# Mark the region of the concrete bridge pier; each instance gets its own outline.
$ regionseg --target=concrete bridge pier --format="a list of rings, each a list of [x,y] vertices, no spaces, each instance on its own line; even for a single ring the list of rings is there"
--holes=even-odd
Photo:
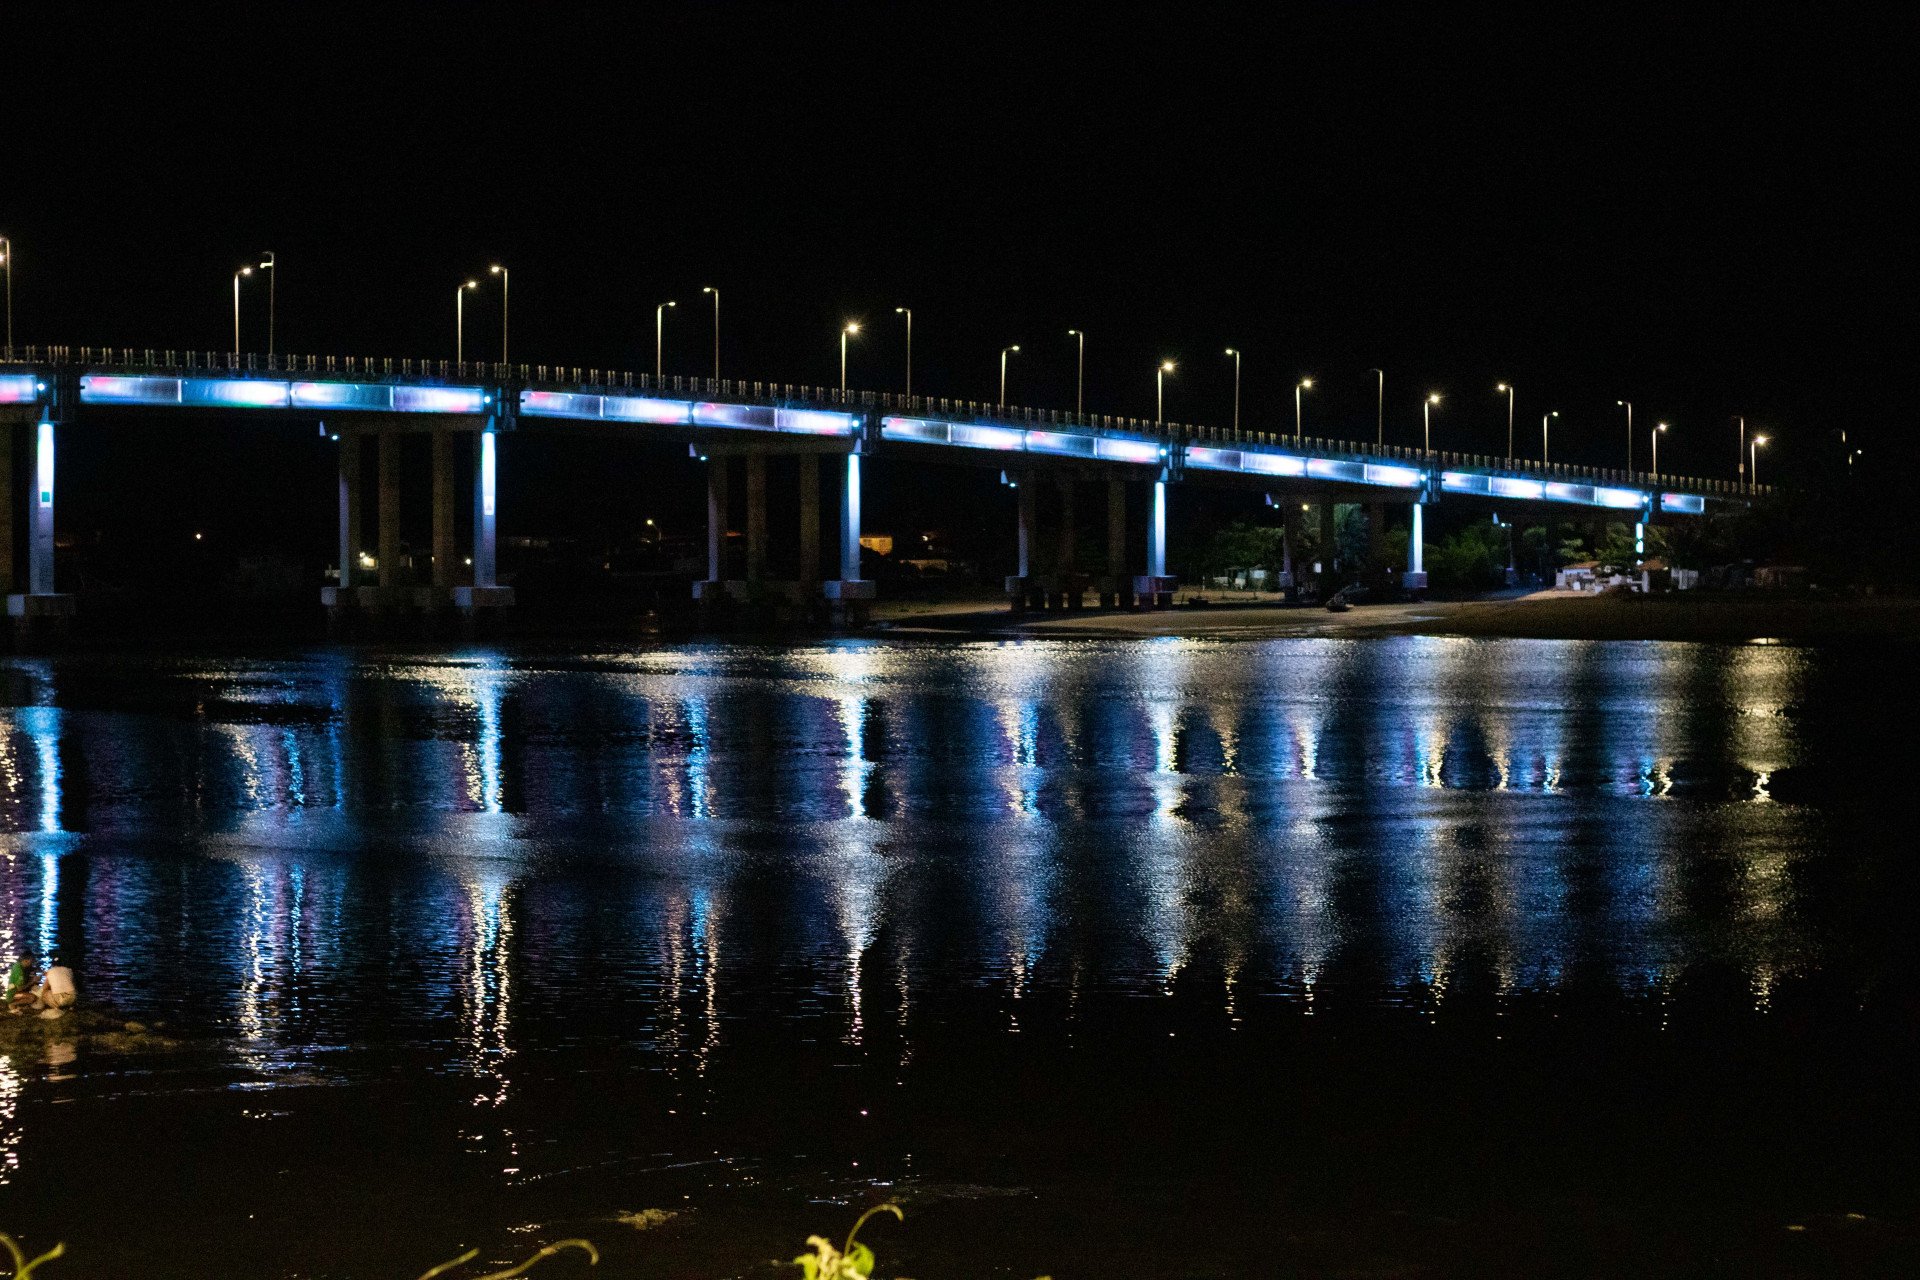
[[[1317,504],[1318,530],[1317,554],[1318,558],[1318,589],[1320,598],[1324,601],[1331,596],[1340,584],[1336,504],[1329,501]]]
[[[1295,501],[1283,499],[1280,504],[1282,508],[1283,540],[1283,557],[1282,584],[1288,603],[1296,605],[1299,601],[1301,581],[1305,574],[1303,558],[1302,511],[1301,504]]]
[[[1013,612],[1042,608],[1044,604],[1043,588],[1034,572],[1034,561],[1038,546],[1037,507],[1038,480],[1035,473],[1030,470],[1016,473],[1013,481],[1016,497],[1017,525],[1017,573],[1004,581]]]
[[[839,535],[840,577],[823,585],[834,624],[843,626],[864,624],[876,593],[874,582],[860,578],[862,475],[863,455],[857,451],[845,454]]]
[[[423,584],[402,560],[402,451],[409,435],[422,433],[419,424],[388,418],[343,423],[338,433],[338,568],[336,585],[322,589],[330,632],[348,634],[370,623],[385,629],[412,618],[431,631],[450,616],[469,632],[485,611],[512,605],[513,591],[496,583],[497,434],[489,418],[474,432],[472,481],[474,509],[471,556],[462,557],[456,521],[459,490],[455,436],[475,425],[472,419],[435,422],[427,426],[431,473],[431,568]],[[375,559],[370,568],[365,561],[363,458],[368,440],[376,447]]]
[[[728,452],[707,452],[708,518],[706,577],[692,585],[704,625],[718,626],[732,617],[750,624],[817,619],[824,612],[834,623],[862,622],[875,593],[873,582],[860,579],[861,454],[829,454],[845,460],[840,525],[839,576],[823,579],[821,535],[822,453],[803,451],[797,454],[799,514],[798,559],[794,580],[775,580],[769,571],[773,552],[769,516],[769,448],[751,444]],[[744,467],[744,565],[730,564],[732,462],[737,457]]]
[[[1083,605],[1088,582],[1077,570],[1077,497],[1078,477],[1069,472],[1058,477],[1061,513],[1054,573],[1045,586],[1048,608],[1079,610]]]
[[[811,604],[824,600],[820,567],[821,555],[820,522],[820,491],[821,483],[819,454],[806,453],[799,457],[799,507],[800,517],[799,540],[799,581],[802,597]]]
[[[713,454],[707,460],[707,571],[704,579],[693,584],[693,592],[703,623],[711,623],[727,603],[726,586],[728,579],[726,559],[726,541],[729,530],[729,458],[723,454]]]
[[[1416,501],[1411,507],[1409,546],[1408,553],[1408,569],[1402,580],[1403,588],[1417,599],[1424,597],[1428,584],[1427,574],[1424,568],[1424,504]]]
[[[489,428],[482,430],[475,440],[473,546],[471,584],[463,598],[461,588],[455,587],[456,605],[466,611],[514,604],[513,589],[497,584],[497,432]]]
[[[1139,605],[1148,608],[1170,608],[1178,580],[1167,573],[1166,564],[1167,477],[1164,472],[1153,481],[1147,531],[1147,573],[1135,578],[1134,589]]]
[[[410,572],[401,565],[401,457],[401,435],[396,429],[388,428],[379,431],[377,437],[377,535],[376,568],[377,594],[370,603],[379,611],[388,611],[403,599],[399,594],[409,584]]]
[[[5,458],[3,515],[6,523],[4,573],[8,589],[7,606],[17,641],[28,646],[38,640],[63,636],[69,629],[77,603],[74,596],[57,592],[55,582],[54,498],[55,492],[55,424],[51,417],[29,412],[23,421],[33,429],[32,469],[29,479],[28,522],[28,592],[13,593],[12,504],[15,484],[12,474],[12,424],[5,426],[0,452]]]
[[[1387,565],[1385,532],[1385,506],[1380,503],[1370,503],[1366,508],[1368,543],[1366,576],[1376,584],[1383,584],[1387,579],[1391,567]]]
[[[1106,577],[1101,588],[1101,604],[1108,608],[1128,608],[1133,600],[1133,577],[1128,573],[1125,541],[1127,500],[1126,480],[1111,477],[1107,482],[1107,530]]]
[[[745,579],[753,588],[762,585],[766,579],[767,537],[767,458],[765,453],[756,451],[748,454],[745,459],[746,485],[746,558]]]

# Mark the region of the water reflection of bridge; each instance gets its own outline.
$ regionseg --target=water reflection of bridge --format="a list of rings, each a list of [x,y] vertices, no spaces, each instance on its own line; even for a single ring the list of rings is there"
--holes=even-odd
[[[1306,641],[1279,647],[1185,644],[807,650],[787,657],[722,650],[662,651],[564,672],[518,668],[486,653],[374,667],[328,656],[258,681],[258,673],[210,668],[200,676],[225,706],[256,705],[261,714],[138,720],[60,707],[61,668],[36,666],[40,703],[0,713],[0,947],[79,952],[98,985],[137,1003],[152,976],[211,949],[230,975],[221,998],[262,1071],[284,1068],[342,1031],[328,992],[363,984],[365,965],[409,954],[424,967],[404,998],[444,1007],[463,1029],[459,1051],[494,1098],[507,1088],[516,1007],[537,1008],[591,973],[618,974],[621,991],[601,991],[592,975],[568,1001],[643,1002],[661,1050],[698,1067],[717,1051],[730,1001],[747,997],[744,985],[786,965],[822,1013],[839,1008],[844,1038],[871,1039],[876,1016],[901,1017],[955,980],[996,984],[1017,1022],[1020,1001],[1060,988],[1162,990],[1217,983],[1222,1006],[1243,1013],[1250,990],[1314,1009],[1330,979],[1441,1003],[1464,972],[1502,992],[1553,990],[1576,968],[1604,972],[1626,990],[1660,989],[1721,930],[1741,934],[1741,964],[1762,988],[1794,946],[1795,843],[1766,824],[1794,820],[1764,802],[1764,779],[1796,752],[1789,721],[1763,712],[1795,698],[1803,658],[1781,648]],[[175,831],[214,857],[152,859],[127,842],[136,832]],[[1733,780],[1753,802],[1716,816],[1670,800]],[[1710,928],[1689,878],[1722,864],[1734,870]]]

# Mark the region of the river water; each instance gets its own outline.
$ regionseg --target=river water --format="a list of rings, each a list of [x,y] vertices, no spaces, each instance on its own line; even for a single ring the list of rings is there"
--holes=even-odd
[[[883,1260],[916,1275],[1911,1274],[1915,1264],[1916,1014],[1910,650],[1404,638],[1248,642],[829,642],[605,651],[319,649],[263,658],[84,654],[0,662],[0,951],[56,952],[78,971],[86,1004],[159,1029],[125,1044],[80,1034],[0,1041],[0,1230],[70,1243],[59,1276],[412,1276],[471,1245],[503,1261],[561,1234],[594,1237],[614,1275],[770,1275],[810,1231],[842,1231],[862,1206],[898,1197],[909,1219],[871,1229]],[[615,1217],[650,1207],[677,1217],[644,1233]]]

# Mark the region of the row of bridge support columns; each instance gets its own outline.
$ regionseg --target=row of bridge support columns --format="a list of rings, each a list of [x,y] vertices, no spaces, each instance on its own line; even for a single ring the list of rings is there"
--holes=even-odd
[[[463,431],[438,426],[426,432],[431,470],[430,561],[426,583],[404,559],[402,532],[402,450],[406,437],[422,433],[376,421],[370,425],[344,425],[338,438],[338,585],[321,591],[332,625],[345,629],[364,619],[414,613],[429,616],[452,612],[471,623],[479,612],[512,604],[513,590],[496,584],[497,434],[491,430]],[[460,556],[456,513],[462,486],[456,470],[456,434],[473,437],[470,481],[473,506],[471,556]],[[375,555],[371,566],[365,564],[364,450],[370,445],[376,450]]]
[[[1058,476],[1059,522],[1052,574],[1038,572],[1039,547],[1038,502],[1043,485],[1038,473],[1028,470],[1010,478],[1016,492],[1017,532],[1017,572],[1005,579],[1005,589],[1015,611],[1043,608],[1080,609],[1088,592],[1097,590],[1103,607],[1127,607],[1137,602],[1146,607],[1169,606],[1176,581],[1166,574],[1166,482],[1153,481],[1147,523],[1146,574],[1132,574],[1126,549],[1127,480],[1107,478],[1105,572],[1097,577],[1083,572],[1078,563],[1078,493],[1081,476]]]
[[[769,575],[769,452],[754,449],[739,454],[715,453],[707,457],[707,571],[704,580],[694,583],[694,596],[710,621],[725,611],[742,610],[765,619],[827,617],[836,623],[861,622],[876,591],[874,582],[860,578],[862,473],[863,455],[805,452],[795,455],[798,467],[799,524],[797,578],[777,581]],[[840,508],[836,557],[837,576],[827,577],[822,573],[821,510],[823,456],[839,469]],[[731,508],[733,464],[737,457],[744,469],[744,578],[730,578],[727,547],[733,525]]]
[[[75,610],[75,597],[56,591],[54,522],[56,425],[50,420],[16,422],[0,419],[0,593],[5,595],[9,617],[23,639],[41,631],[63,632]],[[32,431],[30,486],[28,492],[28,572],[25,592],[16,591],[14,529],[15,476],[13,458],[15,425],[25,426]]]

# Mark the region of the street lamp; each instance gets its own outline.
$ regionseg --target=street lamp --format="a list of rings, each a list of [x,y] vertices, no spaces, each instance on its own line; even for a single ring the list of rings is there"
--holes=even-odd
[[[1384,370],[1379,368],[1375,368],[1368,371],[1376,373],[1377,379],[1376,448],[1383,447],[1384,435]]]
[[[1654,431],[1650,433],[1652,456],[1652,476],[1657,482],[1660,475],[1658,463],[1658,441],[1661,435],[1669,430],[1668,423],[1658,423]]]
[[[847,322],[842,329],[840,337],[840,391],[844,394],[847,389],[847,359],[848,337],[859,332],[861,326],[856,322]]]
[[[1232,427],[1237,436],[1240,422],[1241,382],[1242,352],[1233,348],[1227,348],[1224,353],[1234,358],[1234,389]]]
[[[4,268],[6,276],[5,297],[5,347],[10,356],[13,345],[13,333],[11,300],[12,292],[12,255],[10,237],[0,236],[0,267]]]
[[[1542,460],[1543,466],[1549,462],[1549,449],[1548,430],[1550,418],[1560,416],[1558,411],[1552,411],[1543,414],[1542,425]]]
[[[1084,364],[1085,332],[1075,329],[1069,329],[1068,335],[1078,338],[1078,351],[1076,381],[1076,415],[1083,414]]]
[[[270,362],[274,353],[275,345],[275,300],[277,271],[274,270],[277,259],[274,251],[263,251],[264,260],[259,263],[260,269],[269,273],[269,300],[268,355]]]
[[[1747,454],[1745,429],[1743,416],[1735,415],[1734,419],[1738,428],[1738,445],[1737,454],[1739,483],[1744,487],[1747,471]]]
[[[1176,367],[1174,362],[1170,360],[1164,360],[1156,367],[1156,426],[1162,425],[1164,420],[1164,377],[1168,374],[1174,372]]]
[[[1512,385],[1503,382],[1496,385],[1496,391],[1505,393],[1508,399],[1508,424],[1507,461],[1512,462],[1514,450],[1514,389]]]
[[[1633,437],[1632,426],[1632,403],[1622,400],[1617,400],[1616,405],[1625,407],[1626,413],[1627,447],[1627,472],[1632,473],[1632,457],[1633,453],[1632,444]]]
[[[906,330],[906,388],[905,393],[908,397],[912,397],[912,309],[907,307],[895,307],[895,313],[905,316]]]
[[[664,310],[678,306],[676,301],[668,301],[656,306],[656,356],[655,379],[657,384],[662,376],[662,371]]]
[[[1296,413],[1296,429],[1295,436],[1296,444],[1302,440],[1302,392],[1306,389],[1311,389],[1313,384],[1311,378],[1303,377],[1297,383],[1295,389]]]
[[[718,383],[720,375],[720,295],[717,287],[707,286],[702,289],[703,294],[711,294],[713,299],[713,380]]]
[[[464,321],[463,314],[465,293],[479,288],[476,280],[470,280],[465,282],[456,289],[456,363],[464,363]]]
[[[1431,453],[1430,436],[1430,409],[1441,401],[1438,393],[1430,393],[1425,399],[1423,406],[1423,451]]]
[[[233,274],[232,287],[234,336],[233,350],[236,354],[241,350],[240,329],[240,279],[244,276],[250,276],[254,269],[249,266],[240,268]]]
[[[502,265],[494,264],[489,267],[490,274],[498,274],[502,281],[502,353],[501,364],[507,364],[509,357],[509,270]]]
[[[1008,358],[1011,353],[1016,353],[1020,351],[1020,346],[1016,344],[1003,348],[1000,354],[1000,365],[999,406],[1004,408],[1006,403],[1006,393]]]
[[[1749,445],[1749,469],[1754,487],[1758,488],[1757,467],[1757,452],[1758,448],[1768,443],[1769,437],[1762,435],[1755,435]]]

